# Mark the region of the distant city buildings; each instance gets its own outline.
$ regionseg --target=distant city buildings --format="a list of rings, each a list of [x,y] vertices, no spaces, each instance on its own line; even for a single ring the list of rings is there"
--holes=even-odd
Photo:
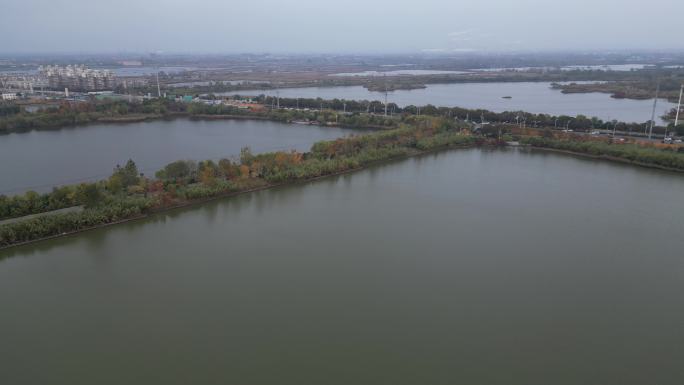
[[[4,74],[0,73],[0,89],[7,91],[18,90],[32,92],[34,88],[38,89],[47,87],[47,80],[40,76],[22,73],[14,73]]]
[[[8,73],[4,74],[0,73],[0,87],[4,90],[19,90],[31,93],[35,91],[42,90],[63,91],[66,89],[76,92],[89,92],[109,90],[113,90],[117,84],[117,80],[113,72],[108,70],[96,70],[88,68],[83,65],[68,65],[66,66],[48,65],[39,67],[37,73]]]
[[[108,70],[96,70],[88,68],[83,65],[51,66],[39,66],[39,74],[44,80],[48,89],[61,90],[67,88],[72,91],[89,91],[112,90],[116,85],[116,79],[114,73]]]
[[[1,95],[1,99],[4,101],[15,100],[17,99],[17,94],[15,93],[2,93]]]
[[[150,83],[148,79],[144,77],[130,77],[126,78],[117,80],[117,85],[121,86],[125,89],[139,87],[144,87],[149,85]]]

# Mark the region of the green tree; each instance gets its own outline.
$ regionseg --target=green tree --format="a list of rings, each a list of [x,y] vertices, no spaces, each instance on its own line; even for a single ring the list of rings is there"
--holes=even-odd
[[[77,191],[77,195],[81,203],[87,208],[91,208],[97,206],[102,200],[104,196],[97,185],[98,184],[92,183],[83,183],[78,186]]]
[[[196,168],[195,162],[180,160],[171,163],[166,166],[161,170],[156,173],[157,178],[162,179],[181,179],[185,178],[190,177],[192,173]]]
[[[117,165],[111,177],[109,178],[108,185],[109,190],[116,193],[131,186],[139,184],[140,178],[136,164],[133,160],[129,159],[124,167]]]

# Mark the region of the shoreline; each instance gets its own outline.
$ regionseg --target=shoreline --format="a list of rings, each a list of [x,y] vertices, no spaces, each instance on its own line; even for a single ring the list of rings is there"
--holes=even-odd
[[[50,127],[45,127],[33,128],[25,130],[5,131],[0,131],[0,137],[7,135],[29,133],[35,131],[55,131],[79,127],[85,128],[100,124],[125,124],[158,121],[173,121],[179,119],[184,119],[200,121],[239,120],[244,120],[265,121],[286,124],[297,124],[294,122],[289,122],[258,115],[240,115],[224,114],[220,115],[202,114],[195,115],[184,113],[173,113],[166,115],[160,115],[154,114],[147,116],[113,117],[104,117],[93,121]],[[396,126],[390,127],[372,125],[360,127],[356,126],[342,125],[332,122],[328,124],[322,124],[314,122],[308,125],[312,125],[326,127],[337,127],[364,130],[383,130],[397,128]]]
[[[558,149],[552,148],[529,145],[520,147],[524,148],[528,148],[568,155],[571,155],[589,159],[600,160],[645,168],[654,169],[680,174],[684,174],[684,170],[640,162],[633,161],[623,158],[604,155],[594,155],[586,153]]]
[[[294,186],[319,180],[326,178],[348,174],[367,169],[371,167],[392,162],[399,161],[434,153],[450,150],[476,148],[489,147],[500,148],[496,146],[460,145],[447,146],[421,151],[406,155],[376,161],[360,167],[305,179],[266,185],[241,191],[224,193],[211,197],[187,201],[164,207],[152,209],[146,213],[132,217],[108,223],[42,238],[5,246],[0,246],[0,251],[28,245],[48,240],[71,236],[93,230],[148,218],[152,216],[174,210],[196,206],[221,199],[287,186]],[[584,158],[624,164],[627,165],[653,169],[680,174],[684,173],[684,170],[677,169],[640,162],[636,162],[621,158],[602,155],[595,155],[551,148],[527,145],[519,148],[524,148],[580,157]]]
[[[188,201],[164,207],[153,209],[146,213],[112,222],[55,235],[51,236],[5,246],[0,246],[0,251],[6,250],[54,239],[72,236],[78,234],[111,226],[148,218],[154,215],[172,211],[218,200],[270,189],[287,186],[294,186],[301,184],[312,182],[326,178],[348,174],[366,169],[373,166],[396,161],[404,160],[415,157],[452,149],[461,149],[474,148],[478,146],[447,146],[428,150],[420,151],[413,154],[375,161],[361,167],[305,179],[273,184],[268,184],[263,186],[241,191],[224,193],[211,197]]]

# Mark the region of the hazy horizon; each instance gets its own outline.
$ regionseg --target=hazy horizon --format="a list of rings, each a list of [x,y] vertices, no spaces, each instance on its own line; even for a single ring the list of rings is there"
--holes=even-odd
[[[259,0],[230,4],[216,0],[202,0],[189,3],[177,0],[136,2],[129,0],[117,1],[116,6],[101,0],[5,0],[0,34],[10,36],[0,49],[1,53],[131,53],[161,51],[167,53],[227,54],[236,53],[328,53],[365,54],[503,52],[523,51],[530,52],[591,51],[606,49],[615,51],[636,50],[683,50],[684,40],[676,31],[679,15],[684,14],[684,3],[671,0],[653,0],[646,10],[642,1],[579,0],[568,3],[551,3],[539,0],[522,0],[513,4],[503,0],[480,2],[450,2],[431,0],[419,2],[379,0],[371,4],[357,0],[348,0],[343,6],[322,1],[304,0],[286,4],[272,0]]]

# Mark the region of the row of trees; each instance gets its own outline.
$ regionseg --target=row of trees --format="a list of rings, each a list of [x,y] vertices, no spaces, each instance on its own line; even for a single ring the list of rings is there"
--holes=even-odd
[[[663,150],[651,147],[645,147],[637,145],[621,144],[612,144],[604,141],[594,140],[583,140],[579,138],[572,137],[564,138],[542,137],[524,137],[521,142],[537,147],[550,148],[587,154],[595,156],[603,156],[622,159],[632,162],[662,167],[684,171],[684,153],[671,150]]]
[[[0,220],[55,210],[80,205],[87,192],[86,184],[74,186],[55,187],[50,193],[40,194],[34,191],[29,191],[22,195],[17,195],[9,197],[4,195],[0,195]]]
[[[152,199],[133,197],[127,197],[111,201],[83,211],[41,216],[0,226],[0,247],[11,245],[71,232],[106,224],[138,216],[148,211],[155,204]]]
[[[0,133],[23,132],[38,129],[51,129],[94,122],[103,118],[115,118],[135,114],[153,114],[162,116],[172,113],[186,113],[187,104],[165,99],[154,99],[146,100],[140,103],[135,102],[106,100],[102,101],[93,99],[87,102],[63,102],[57,107],[52,107],[33,112],[20,111],[13,113],[3,114],[0,108]],[[18,106],[14,105],[14,111]]]
[[[12,103],[0,102],[0,116],[5,117],[3,116],[8,116],[17,114],[21,112],[21,108],[18,104]]]
[[[593,117],[581,115],[574,116],[562,115],[538,114],[521,111],[507,111],[498,113],[483,109],[471,109],[456,107],[438,107],[430,104],[423,106],[408,105],[402,108],[393,103],[388,103],[388,113],[401,119],[411,115],[418,115],[437,116],[451,118],[478,123],[506,123],[529,127],[550,127],[571,129],[575,131],[589,131],[597,129],[607,129],[612,130],[614,126],[619,131],[639,133],[644,131],[645,123],[627,123],[614,120],[608,121]],[[255,100],[266,105],[280,104],[281,108],[292,108],[340,111],[358,115],[365,112],[384,114],[384,104],[380,101],[334,99],[330,100],[306,98],[280,98],[277,102],[274,97],[261,95]],[[665,127],[656,127],[653,132],[664,133]]]
[[[336,124],[341,126],[362,128],[383,127],[387,128],[396,127],[401,121],[401,116],[390,117],[374,114],[360,114],[360,102],[354,102],[355,109],[348,109],[348,114],[340,113],[344,111],[343,101],[338,100],[334,103],[329,101],[325,103],[326,108],[309,108],[303,105],[296,109],[296,99],[280,99],[284,102],[280,104],[281,108],[267,109],[256,111],[249,110],[227,105],[211,105],[200,103],[190,103],[186,111],[192,116],[209,115],[224,116],[228,115],[258,118],[284,122],[305,121],[321,124]],[[268,105],[272,102],[276,105],[275,99],[265,99],[261,98],[256,101]],[[307,105],[313,105],[321,99],[308,99]],[[384,108],[380,102],[373,102],[379,111]],[[338,111],[331,107],[339,107]]]
[[[23,194],[11,196],[0,195],[0,220],[36,214],[82,205],[88,208],[99,206],[107,197],[115,196],[119,194],[144,192],[146,180],[138,173],[137,166],[131,159],[122,167],[117,165],[113,173],[107,180],[94,183],[85,183],[56,187],[49,193],[40,194],[34,191],[29,191]]]
[[[0,247],[95,226],[143,214],[151,210],[270,185],[318,177],[360,168],[371,163],[449,146],[471,146],[485,143],[496,144],[498,140],[468,134],[464,123],[445,117],[407,115],[403,117],[401,127],[369,134],[316,143],[309,152],[278,152],[254,154],[247,148],[242,150],[239,159],[172,162],[156,173],[156,179],[151,179],[139,174],[134,162],[129,160],[123,167],[116,167],[109,179],[95,183],[63,188],[66,193],[73,193],[74,201],[85,206],[84,211],[42,216],[0,226]],[[684,153],[627,145],[614,144],[572,135],[561,138],[549,130],[546,135],[520,138],[525,143],[540,147],[554,148],[602,156],[613,157],[646,164],[684,170]],[[497,130],[491,136],[500,137],[502,133]]]
[[[344,110],[343,101],[338,101],[328,106],[322,111],[313,108],[314,102],[307,103],[312,106],[310,111],[290,109],[267,109],[254,111],[221,104],[217,105],[212,105],[201,103],[184,103],[162,98],[146,100],[141,103],[124,101],[116,101],[64,102],[60,106],[48,108],[31,113],[21,111],[17,113],[4,116],[0,115],[0,134],[4,133],[29,131],[35,129],[53,129],[67,126],[91,123],[104,118],[114,118],[137,114],[150,114],[159,116],[180,115],[200,116],[207,115],[230,115],[273,120],[286,122],[296,120],[314,121],[322,124],[333,123],[353,127],[391,127],[396,125],[396,120],[374,115],[359,114],[351,115],[338,113],[335,109]],[[371,102],[370,111],[383,111],[384,107],[381,102]],[[348,111],[362,112],[361,103],[356,101]],[[296,107],[296,99],[291,99],[292,107]],[[261,100],[268,105],[270,100]],[[398,111],[398,106],[391,107]],[[287,103],[280,107],[288,107]],[[316,106],[321,105],[316,101]]]
[[[231,115],[282,121],[307,120],[325,124],[332,123],[352,127],[394,127],[409,116],[422,115],[442,117],[474,122],[505,123],[529,127],[547,127],[566,128],[578,131],[605,129],[636,133],[642,133],[646,127],[644,123],[629,123],[592,118],[582,115],[572,116],[562,115],[536,114],[519,111],[510,111],[498,113],[482,109],[469,109],[457,107],[437,107],[433,105],[400,107],[394,103],[387,104],[388,117],[384,116],[385,108],[384,103],[380,101],[307,98],[277,98],[261,95],[255,100],[265,106],[280,106],[281,108],[266,109],[254,111],[225,105],[210,105],[202,103],[182,103],[167,99],[157,99],[147,100],[141,103],[133,103],[126,101],[96,101],[72,103],[65,103],[58,107],[32,113],[22,112],[9,114],[4,116],[0,114],[0,133],[52,128],[92,122],[105,117],[114,118],[134,114],[152,114],[165,117],[170,114],[195,116],[206,115]],[[665,127],[655,127],[655,133],[665,132]],[[684,133],[684,128],[677,128],[678,132]]]
[[[409,155],[418,151],[456,144],[465,145],[476,143],[477,138],[460,133],[461,127],[453,121],[441,118],[415,117],[410,124],[393,130],[317,143],[309,153],[291,152],[275,152],[255,155],[247,148],[242,150],[239,159],[222,159],[217,162],[210,160],[200,162],[188,161],[178,161],[170,163],[157,173],[153,180],[139,174],[134,162],[130,161],[122,167],[117,166],[109,179],[95,183],[63,187],[63,191],[74,192],[72,199],[54,207],[72,204],[84,204],[85,211],[46,215],[7,224],[0,226],[0,246],[5,246],[95,226],[143,214],[154,208],[162,208],[189,201],[219,196],[231,192],[244,191],[258,187],[327,175],[362,167],[371,162]],[[49,206],[35,207],[21,213],[43,211]],[[55,198],[52,194],[44,194],[48,199]]]

